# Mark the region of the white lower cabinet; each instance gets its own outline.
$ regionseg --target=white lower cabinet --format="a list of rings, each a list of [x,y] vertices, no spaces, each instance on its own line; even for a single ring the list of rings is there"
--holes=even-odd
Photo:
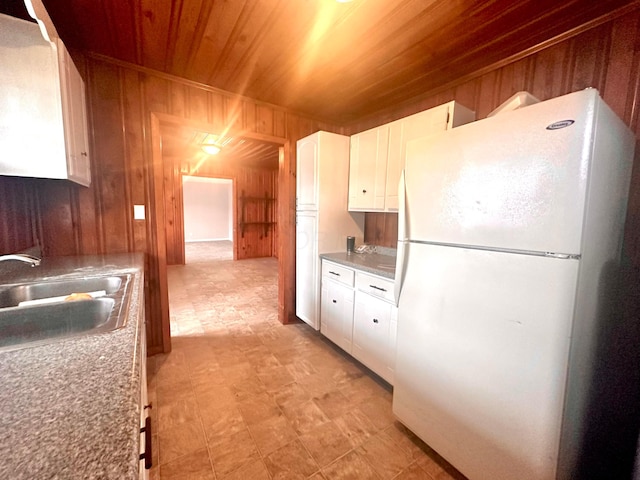
[[[397,308],[393,302],[393,281],[369,274],[324,260],[322,266],[321,333],[391,384],[393,384],[395,359],[397,320]]]
[[[393,282],[376,276],[356,271],[356,285],[352,348],[352,355],[391,384],[393,384],[396,346],[397,316],[397,307],[392,303],[393,295]]]
[[[354,301],[354,291],[352,287],[348,287],[329,278],[322,278],[321,323],[321,333],[347,352],[351,354],[352,340],[353,317]]]
[[[353,322],[354,294],[354,274],[353,270],[323,259],[322,267],[321,312],[320,316],[321,320],[320,332],[347,352],[351,353]]]

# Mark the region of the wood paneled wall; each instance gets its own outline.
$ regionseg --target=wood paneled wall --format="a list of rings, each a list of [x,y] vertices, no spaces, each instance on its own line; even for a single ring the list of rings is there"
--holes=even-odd
[[[161,284],[167,258],[157,247],[158,231],[165,226],[155,224],[154,177],[150,118],[152,113],[169,114],[190,121],[205,122],[237,134],[247,133],[282,138],[285,152],[277,176],[280,193],[277,212],[282,241],[277,243],[280,281],[284,284],[279,290],[279,314],[282,322],[295,321],[295,193],[295,141],[318,130],[341,132],[338,127],[271,106],[181,79],[98,56],[74,55],[86,82],[91,136],[92,185],[88,189],[65,181],[0,177],[0,254],[12,252],[37,244],[41,245],[45,256],[117,253],[138,251],[146,253],[146,304],[149,351],[152,355],[170,348],[169,332],[162,324],[163,317],[168,318],[160,305],[166,303]],[[147,220],[133,220],[133,204],[146,205]],[[256,182],[256,188],[272,183],[273,172],[263,184]],[[245,185],[252,183],[247,173]]]
[[[348,134],[353,134],[449,101],[455,100],[476,111],[476,119],[485,118],[489,113],[516,92],[524,90],[543,100],[589,87],[597,88],[605,100],[636,134],[640,139],[640,10],[634,13],[602,25],[505,66],[493,70],[450,89],[436,93],[420,100],[363,120],[348,127]],[[637,144],[625,236],[625,250],[635,264],[640,266],[640,159],[640,144]],[[365,242],[395,248],[397,241],[397,214],[369,213],[365,215]]]

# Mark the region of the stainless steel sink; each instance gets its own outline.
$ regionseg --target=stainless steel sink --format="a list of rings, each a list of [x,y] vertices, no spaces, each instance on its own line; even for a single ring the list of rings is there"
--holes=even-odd
[[[42,281],[30,283],[0,286],[0,351],[19,349],[55,342],[66,338],[84,336],[110,331],[124,326],[126,319],[127,292],[130,275],[110,275],[60,280]],[[107,295],[96,298],[71,301],[64,301],[63,298],[73,293],[89,293],[103,290]],[[18,306],[21,301],[48,299],[52,297],[62,297],[56,302]]]
[[[47,343],[61,339],[91,333],[97,333],[112,330],[121,326],[123,318],[121,314],[112,314],[117,301],[113,298],[103,297],[89,300],[83,300],[25,307],[15,307],[0,309],[0,346],[3,350],[15,348],[21,348],[38,344]]]
[[[119,276],[104,276],[102,277],[93,277],[55,281],[48,281],[19,285],[10,286],[4,289],[0,288],[0,308],[15,306],[19,305],[20,302],[69,295],[73,293],[81,293],[99,291],[103,290],[109,295],[117,292],[120,288],[122,284],[122,278]]]

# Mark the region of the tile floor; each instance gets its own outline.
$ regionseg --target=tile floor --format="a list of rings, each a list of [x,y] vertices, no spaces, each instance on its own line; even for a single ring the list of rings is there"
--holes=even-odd
[[[168,267],[173,352],[150,358],[148,364],[154,435],[154,465],[150,478],[165,480],[190,479],[196,480],[295,479],[331,480],[356,479],[416,479],[439,480],[464,478],[393,418],[391,410],[391,388],[303,323],[284,326],[277,321],[277,260],[273,258],[233,261],[229,259],[230,242],[210,244],[187,244],[187,266]]]

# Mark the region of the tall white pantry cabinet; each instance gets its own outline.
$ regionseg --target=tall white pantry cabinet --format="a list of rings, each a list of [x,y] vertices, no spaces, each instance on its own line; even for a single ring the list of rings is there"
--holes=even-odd
[[[356,243],[361,243],[364,235],[364,213],[355,213],[347,211],[349,167],[350,137],[323,131],[319,131],[298,141],[297,146],[296,195],[296,316],[317,330],[320,326],[320,254],[346,250],[346,236],[356,236]]]

